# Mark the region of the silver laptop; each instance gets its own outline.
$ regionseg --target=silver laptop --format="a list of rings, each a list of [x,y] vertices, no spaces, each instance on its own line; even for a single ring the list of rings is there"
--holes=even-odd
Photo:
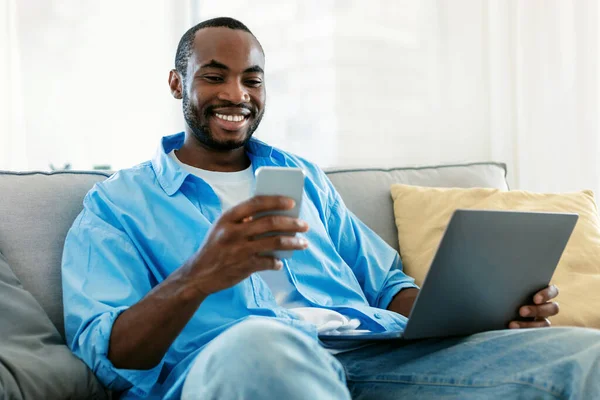
[[[320,335],[322,341],[352,340],[417,339],[465,335],[506,328],[511,320],[525,320],[518,315],[519,306],[531,303],[535,293],[548,285],[578,219],[578,214],[531,212],[471,210],[459,209],[455,211],[447,227],[411,312],[405,330],[401,332],[370,333],[366,332]]]

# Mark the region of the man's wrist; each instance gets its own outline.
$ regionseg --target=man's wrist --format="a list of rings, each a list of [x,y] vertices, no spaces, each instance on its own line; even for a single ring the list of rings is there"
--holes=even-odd
[[[185,265],[180,268],[164,282],[173,288],[170,292],[175,294],[176,297],[184,304],[195,303],[199,304],[210,294],[203,290],[194,277],[190,272],[188,267],[187,269]]]
[[[406,288],[401,290],[396,294],[386,309],[408,317],[411,311],[413,305],[420,290],[416,288]]]

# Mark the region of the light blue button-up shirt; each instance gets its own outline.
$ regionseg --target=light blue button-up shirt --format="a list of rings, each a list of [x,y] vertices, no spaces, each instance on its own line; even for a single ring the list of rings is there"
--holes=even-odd
[[[268,285],[256,274],[230,288],[208,296],[171,346],[159,365],[149,370],[128,370],[115,368],[107,357],[111,328],[118,315],[142,299],[151,289],[164,280],[198,250],[212,225],[222,213],[219,199],[209,185],[201,179],[188,173],[167,156],[169,152],[182,146],[184,133],[164,137],[154,158],[133,168],[118,172],[103,182],[96,184],[85,197],[83,210],[73,224],[66,238],[62,266],[65,327],[68,345],[95,373],[107,388],[124,392],[124,398],[178,398],[184,379],[194,359],[204,346],[226,329],[252,315],[276,318],[318,339],[315,326],[300,320],[291,312],[277,305]],[[384,309],[401,289],[415,286],[412,279],[404,274],[398,254],[348,210],[325,174],[310,162],[252,139],[246,147],[254,169],[264,166],[302,167],[306,174],[304,194],[300,217],[309,224],[310,230],[304,234],[310,244],[307,250],[297,251],[283,263],[298,293],[314,306],[333,309],[362,322],[361,328],[377,331],[404,330],[407,318]]]

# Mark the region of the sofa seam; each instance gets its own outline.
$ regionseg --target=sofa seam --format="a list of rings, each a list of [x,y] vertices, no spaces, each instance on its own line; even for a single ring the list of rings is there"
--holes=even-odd
[[[12,175],[16,176],[39,175],[44,175],[48,176],[57,175],[94,175],[108,177],[112,176],[112,172],[90,171],[81,170],[71,171],[16,171],[0,170],[0,175]]]
[[[458,167],[464,167],[484,165],[497,166],[503,169],[505,179],[507,175],[507,167],[506,163],[498,162],[474,162],[470,163],[454,164],[430,165],[423,166],[403,167],[381,168],[375,168],[371,167],[363,168],[356,167],[356,168],[333,167],[324,169],[326,174],[331,174],[374,171],[389,172],[396,171],[417,170],[434,169]]]

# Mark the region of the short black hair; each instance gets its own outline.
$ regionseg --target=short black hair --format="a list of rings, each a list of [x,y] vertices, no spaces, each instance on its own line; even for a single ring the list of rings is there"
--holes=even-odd
[[[254,35],[246,25],[235,19],[228,17],[219,17],[207,20],[201,22],[187,30],[183,35],[180,40],[177,48],[175,60],[175,68],[185,79],[187,70],[188,62],[193,50],[193,45],[196,32],[204,28],[217,27],[224,27],[235,30],[241,30],[249,33],[256,39]]]

